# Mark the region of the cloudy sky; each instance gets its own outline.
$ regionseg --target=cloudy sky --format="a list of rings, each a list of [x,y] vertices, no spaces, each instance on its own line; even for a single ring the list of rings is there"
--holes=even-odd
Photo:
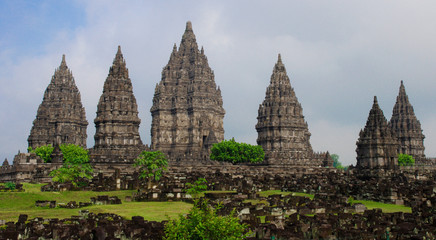
[[[280,53],[312,134],[311,142],[315,151],[328,151],[338,154],[345,165],[356,163],[355,144],[360,130],[365,125],[374,95],[378,96],[379,104],[389,120],[401,80],[404,80],[407,93],[425,134],[426,156],[436,157],[436,35],[436,2],[432,0],[412,1],[354,1],[350,0],[264,1],[243,0],[215,1],[60,1],[56,0],[28,1],[0,1],[0,159],[7,158],[11,161],[18,150],[26,151],[28,135],[44,92],[55,70],[60,64],[62,54],[66,54],[67,64],[72,71],[81,94],[88,121],[88,147],[93,147],[94,121],[99,96],[119,44],[122,48],[132,81],[142,121],[140,129],[141,139],[150,144],[151,107],[155,84],[160,81],[161,71],[168,61],[174,43],[179,44],[187,21],[191,21],[199,46],[203,46],[211,67],[215,73],[215,81],[221,87],[226,113],[224,124],[226,138],[234,137],[238,141],[255,144],[257,136],[255,128],[258,106],[263,100],[278,53]]]

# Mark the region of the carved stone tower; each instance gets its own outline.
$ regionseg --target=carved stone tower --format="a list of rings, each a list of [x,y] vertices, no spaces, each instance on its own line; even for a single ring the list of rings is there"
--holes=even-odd
[[[274,67],[269,86],[267,87],[265,99],[259,107],[256,128],[258,134],[257,143],[265,150],[265,157],[269,164],[274,164],[313,165],[310,160],[314,154],[310,142],[310,134],[307,123],[304,119],[302,107],[298,100],[292,87],[284,65],[279,54],[277,62]]]
[[[86,140],[87,136],[86,131],[88,123],[85,114],[85,110],[82,105],[80,93],[75,83],[72,73],[67,66],[65,59],[65,55],[63,55],[60,67],[56,69],[50,83],[45,91],[43,100],[38,109],[28,140],[28,146],[34,148],[41,146],[50,144],[54,146],[58,144],[75,144],[86,148]]]
[[[379,106],[376,97],[374,97],[374,102],[371,110],[370,111],[366,125],[364,129],[360,131],[359,138],[357,142],[357,168],[395,168],[398,159],[397,154],[398,143],[397,139],[388,126],[387,120]]]
[[[220,89],[216,86],[213,72],[209,66],[203,48],[199,50],[192,28],[191,22],[187,22],[185,30],[178,51],[175,44],[168,63],[163,69],[161,81],[156,85],[152,108],[151,146],[152,150],[159,150],[167,154],[170,160],[202,160],[209,159],[210,148],[213,143],[219,142],[224,139],[223,119],[225,114]]]
[[[389,126],[396,135],[398,139],[400,144],[398,149],[398,153],[401,153],[411,155],[417,160],[425,159],[424,149],[424,136],[422,132],[421,125],[419,121],[415,116],[413,107],[410,103],[403,84],[403,81],[401,81],[400,89],[397,98],[393,111]]]
[[[129,162],[136,158],[145,147],[142,142],[139,135],[139,125],[141,121],[138,116],[136,99],[133,93],[133,89],[126,64],[119,45],[112,67],[110,67],[108,76],[104,84],[103,93],[100,98],[97,108],[97,115],[94,121],[96,128],[96,132],[94,137],[95,141],[95,145],[91,152],[92,159],[97,162]]]

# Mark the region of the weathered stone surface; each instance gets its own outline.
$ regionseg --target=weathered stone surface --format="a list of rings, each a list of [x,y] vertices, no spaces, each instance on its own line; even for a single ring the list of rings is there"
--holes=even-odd
[[[131,161],[136,158],[145,147],[142,142],[139,135],[139,125],[141,121],[138,116],[136,99],[133,93],[133,89],[126,64],[119,46],[115,57],[107,78],[104,84],[103,93],[100,98],[97,109],[97,115],[95,119],[96,132],[94,137],[95,141],[95,145],[91,151],[90,150],[92,162],[116,162]]]
[[[357,142],[357,167],[362,168],[394,168],[398,165],[397,158],[398,141],[397,139],[388,126],[387,120],[384,116],[383,112],[380,108],[377,101],[377,97],[374,97],[374,102],[371,110],[370,111],[366,125],[364,129],[360,131],[359,138]]]
[[[65,55],[63,55],[60,67],[55,72],[50,83],[45,91],[43,100],[38,109],[28,140],[28,146],[34,148],[45,145],[68,144],[73,144],[86,147],[86,140],[87,136],[86,131],[88,123],[85,114],[85,110],[82,105],[80,93],[75,83],[72,73],[66,65]]]
[[[171,160],[204,160],[209,158],[211,145],[224,139],[223,119],[225,114],[220,89],[215,85],[214,74],[209,65],[203,49],[199,50],[194,33],[192,29],[191,22],[187,22],[186,29],[184,33],[178,51],[175,44],[168,63],[162,71],[162,79],[156,87],[151,110],[152,117],[151,138],[151,149],[163,151]]]
[[[406,93],[403,81],[401,81],[399,92],[393,110],[392,116],[389,123],[389,126],[397,137],[399,141],[398,153],[401,153],[411,155],[417,160],[425,159],[424,149],[424,144],[423,142],[425,137],[422,132],[421,125],[418,119],[416,118],[413,107],[409,101],[408,96]]]
[[[259,106],[256,129],[258,133],[257,143],[264,149],[267,161],[271,164],[294,164],[309,165],[311,164],[309,160],[313,154],[312,148],[309,140],[311,135],[308,129],[307,123],[304,119],[301,105],[298,100],[292,87],[284,65],[279,54],[277,63],[275,64],[269,85],[266,91],[265,101]]]

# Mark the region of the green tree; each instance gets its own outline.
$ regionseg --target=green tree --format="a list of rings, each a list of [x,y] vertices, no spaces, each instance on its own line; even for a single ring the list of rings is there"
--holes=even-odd
[[[207,180],[204,178],[200,178],[193,183],[194,184],[188,183],[186,183],[186,187],[185,192],[189,194],[194,198],[198,198],[200,194],[207,190]]]
[[[52,151],[53,153],[54,147],[51,145],[46,145],[38,147],[34,149],[33,149],[30,147],[28,147],[28,151],[29,153],[32,152],[34,153],[41,158],[44,162],[45,163],[49,163],[52,161],[51,157]]]
[[[52,171],[49,175],[53,177],[52,180],[54,182],[60,182],[62,183],[67,182],[71,182],[75,187],[82,186],[86,183],[82,179],[92,179],[93,170],[89,162],[88,150],[76,145],[72,144],[61,144],[60,149],[63,155],[63,166],[60,168]]]
[[[147,179],[147,185],[148,189],[151,189],[152,180],[159,181],[165,171],[167,171],[168,161],[163,153],[159,151],[143,151],[135,160],[134,167],[140,167],[139,171],[140,173],[139,179]]]
[[[415,162],[415,160],[411,155],[405,154],[399,154],[398,157],[398,165],[401,166],[414,166]]]
[[[333,160],[333,167],[337,168],[338,169],[344,169],[344,167],[343,167],[341,162],[339,162],[339,155],[337,154],[332,154],[331,157]]]
[[[201,239],[216,240],[224,239],[235,240],[244,239],[251,233],[247,233],[247,224],[241,224],[235,214],[235,210],[233,210],[229,216],[217,216],[217,210],[222,207],[219,205],[215,207],[215,209],[208,205],[207,200],[202,201],[196,200],[193,207],[189,212],[187,216],[179,215],[178,219],[170,220],[165,226],[165,239],[170,240],[203,240]]]
[[[210,157],[213,160],[219,161],[223,161],[235,163],[239,163],[246,162],[254,163],[263,162],[265,154],[261,146],[256,146],[245,143],[238,143],[233,138],[230,140],[225,140],[219,143],[213,144]]]

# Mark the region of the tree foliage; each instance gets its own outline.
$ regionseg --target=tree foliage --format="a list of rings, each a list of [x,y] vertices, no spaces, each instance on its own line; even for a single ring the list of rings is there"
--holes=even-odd
[[[15,190],[16,186],[17,185],[13,182],[6,182],[4,185],[6,188],[12,191]]]
[[[34,149],[33,149],[30,147],[28,147],[28,151],[29,153],[32,152],[34,153],[41,158],[44,162],[44,163],[48,163],[52,162],[52,160],[51,155],[54,149],[55,148],[51,145],[46,145],[38,147]]]
[[[340,162],[339,161],[339,155],[337,154],[331,154],[331,158],[333,159],[333,167],[340,169],[343,169],[342,163]]]
[[[154,180],[159,181],[165,171],[167,171],[168,161],[163,153],[159,151],[143,151],[135,160],[134,167],[140,167],[139,172],[140,173],[139,178],[148,180],[148,188],[151,188],[151,182]]]
[[[414,166],[415,162],[415,160],[411,155],[405,154],[399,154],[398,157],[398,165],[401,166]]]
[[[196,198],[203,192],[207,190],[207,180],[204,178],[200,178],[193,183],[194,184],[188,183],[186,183],[186,187],[185,192]]]
[[[76,145],[72,144],[63,144],[59,146],[63,156],[63,166],[60,168],[52,171],[49,175],[53,177],[52,180],[54,182],[60,182],[62,183],[67,182],[71,182],[75,187],[83,185],[83,179],[92,179],[93,170],[89,162],[88,150]]]
[[[235,163],[240,163],[244,162],[255,163],[262,162],[265,156],[264,152],[261,146],[256,146],[245,143],[238,143],[233,138],[230,140],[225,140],[219,143],[214,144],[212,145],[210,159],[218,161],[223,161]]]
[[[195,201],[193,208],[189,212],[187,216],[179,215],[178,219],[170,220],[165,226],[165,239],[170,240],[200,240],[204,239],[213,240],[225,239],[234,240],[244,239],[248,236],[246,224],[241,224],[235,214],[235,209],[227,216],[217,216],[217,210],[222,207],[219,205],[214,208],[211,207],[206,200],[202,201]]]

